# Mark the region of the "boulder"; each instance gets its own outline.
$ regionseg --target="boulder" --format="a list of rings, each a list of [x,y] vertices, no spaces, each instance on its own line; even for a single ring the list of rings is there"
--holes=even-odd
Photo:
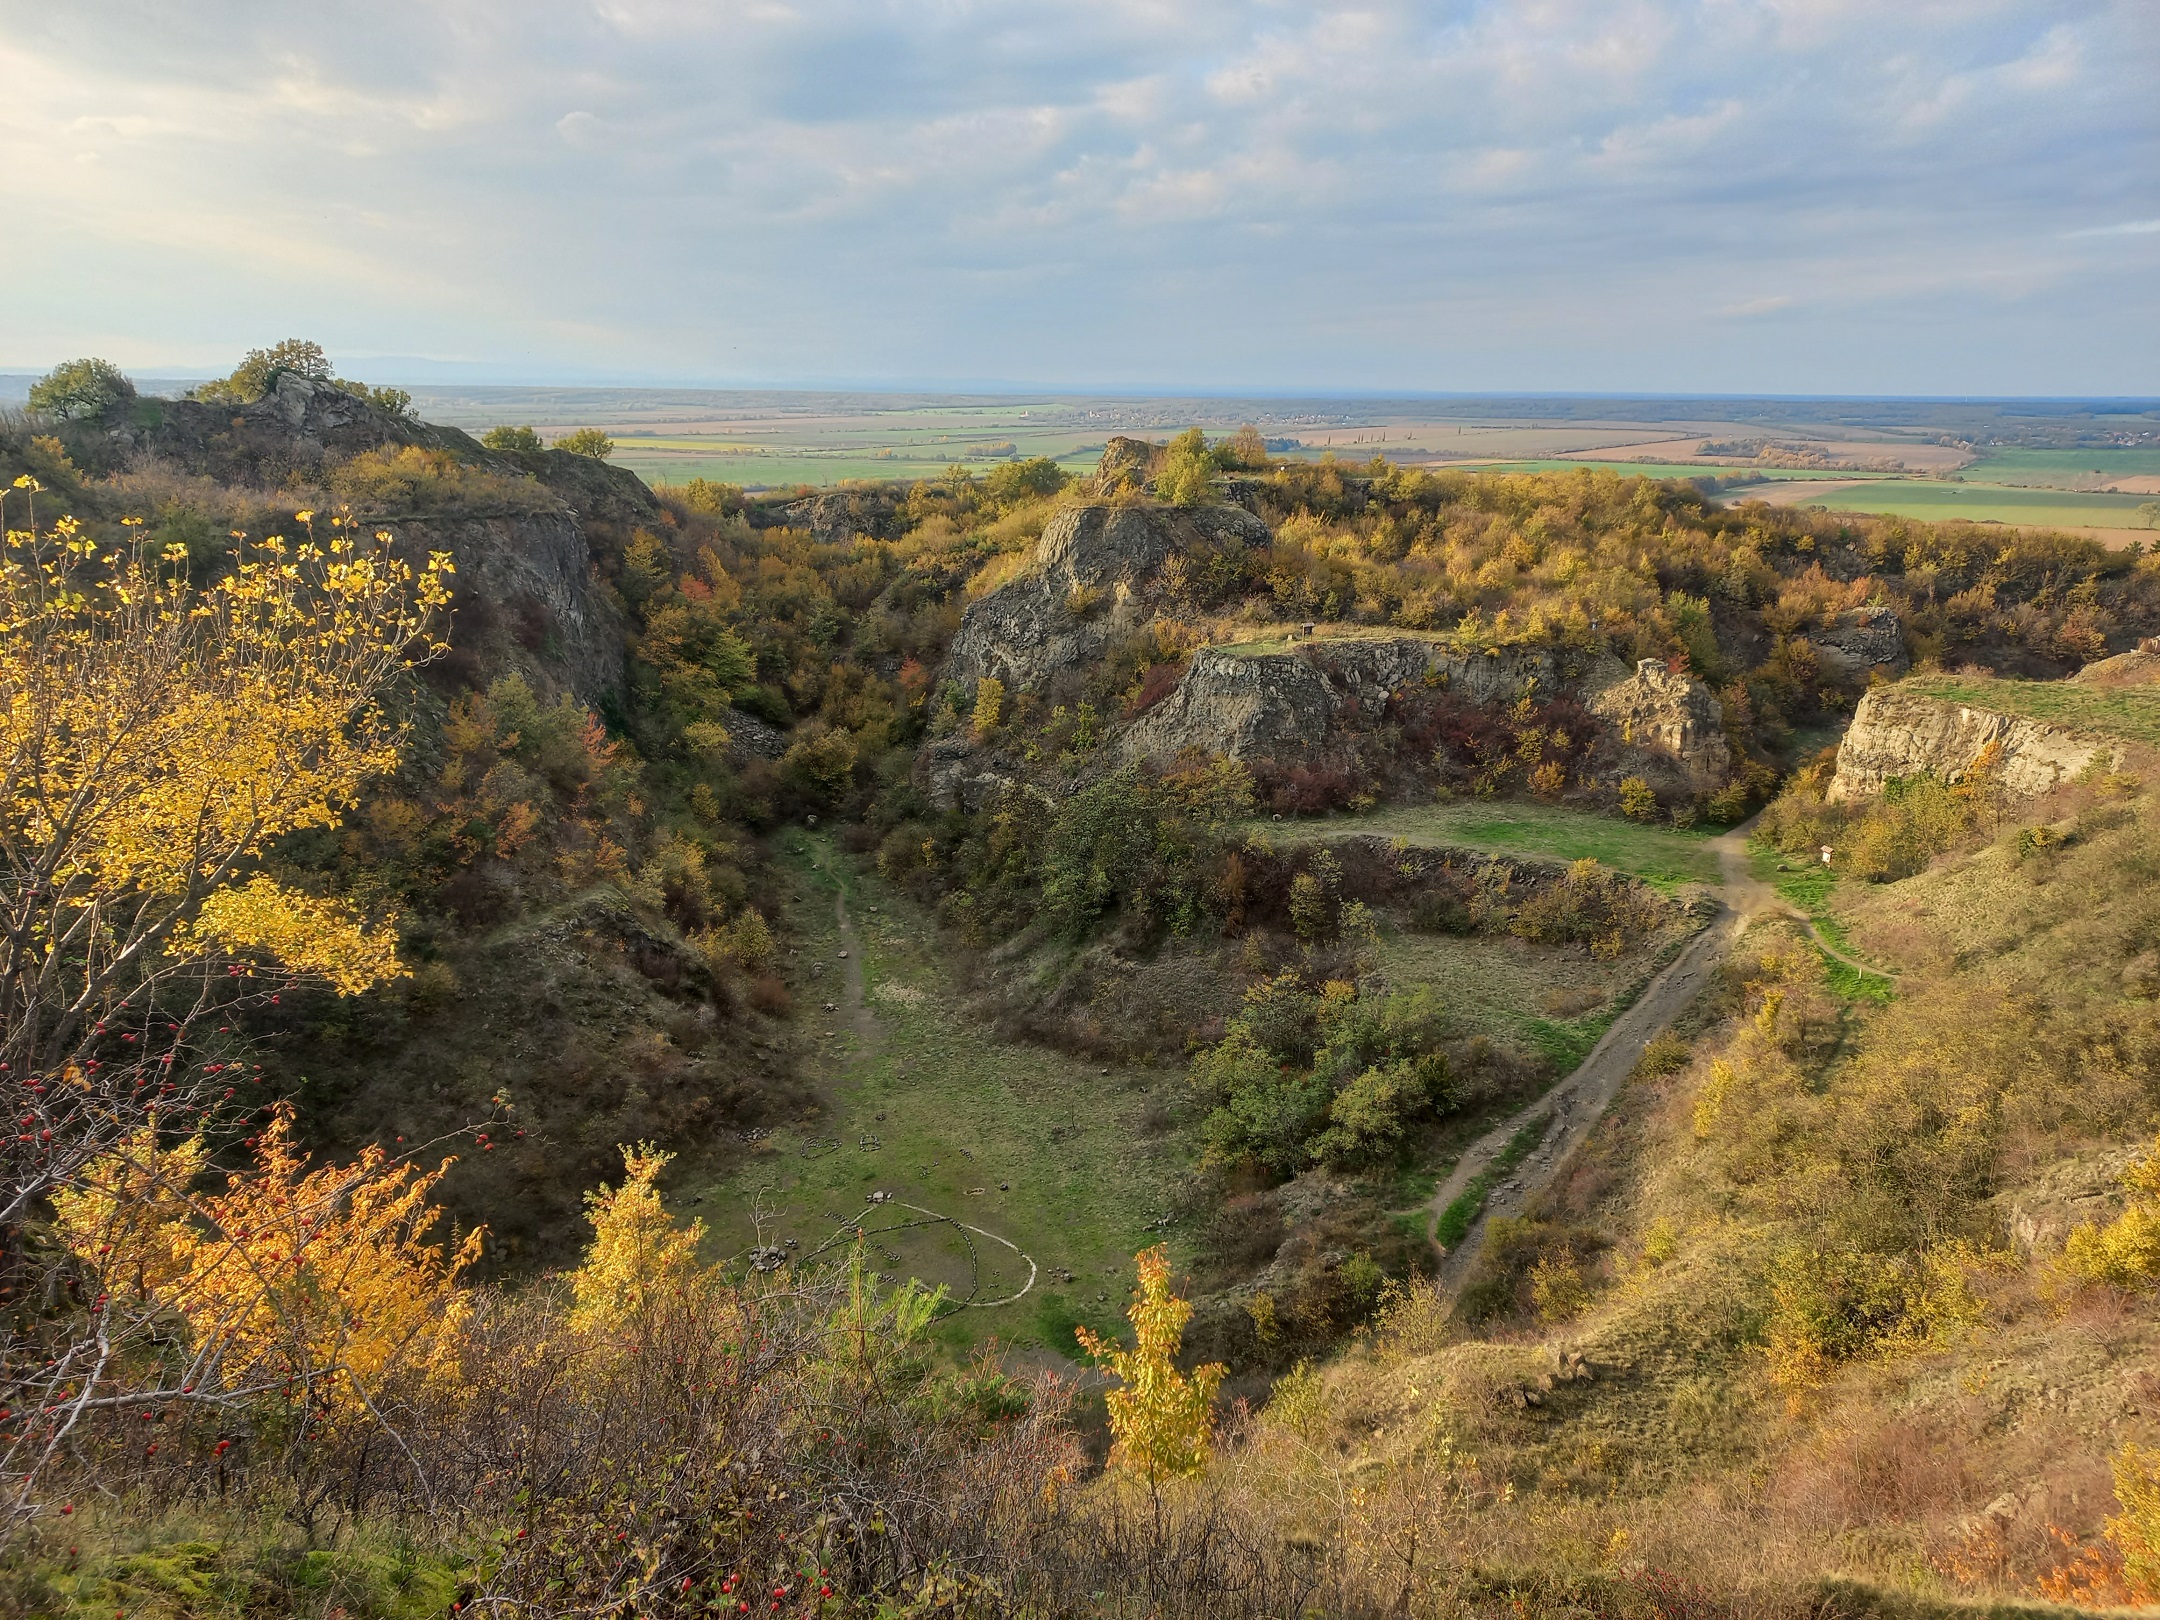
[[[1160,454],[1160,447],[1146,441],[1124,436],[1114,436],[1106,444],[1098,464],[1097,487],[1107,493],[1125,485],[1139,487],[1146,483],[1155,458]]]

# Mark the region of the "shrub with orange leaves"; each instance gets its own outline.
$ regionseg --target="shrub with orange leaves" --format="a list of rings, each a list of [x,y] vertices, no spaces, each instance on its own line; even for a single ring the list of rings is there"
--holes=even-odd
[[[2106,1520],[2103,1543],[2083,1548],[2065,1532],[2055,1532],[2071,1554],[2063,1564],[2039,1582],[2039,1593],[2057,1601],[2098,1608],[2160,1604],[2160,1451],[2128,1444],[2112,1460],[2114,1488],[2122,1512]]]
[[[187,1344],[181,1382],[195,1390],[239,1397],[269,1393],[304,1398],[318,1419],[349,1416],[377,1405],[387,1387],[403,1376],[427,1377],[445,1353],[465,1307],[457,1278],[478,1259],[484,1234],[476,1229],[447,1251],[432,1238],[440,1217],[430,1198],[454,1159],[427,1173],[372,1146],[350,1165],[313,1167],[292,1140],[293,1110],[280,1103],[252,1145],[254,1164],[213,1194],[192,1196],[187,1188],[205,1158],[200,1138],[162,1149],[153,1131],[142,1131],[54,1200],[59,1230],[79,1261],[117,1290],[186,1324]]]

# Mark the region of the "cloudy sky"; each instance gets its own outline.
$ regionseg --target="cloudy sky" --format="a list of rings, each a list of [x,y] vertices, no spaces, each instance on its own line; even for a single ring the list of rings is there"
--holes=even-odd
[[[460,363],[464,379],[1027,385],[1070,388],[2160,394],[2160,0],[707,0],[0,0],[0,367],[101,352],[137,370],[226,368],[246,346],[311,334],[358,376],[428,380],[420,360]]]

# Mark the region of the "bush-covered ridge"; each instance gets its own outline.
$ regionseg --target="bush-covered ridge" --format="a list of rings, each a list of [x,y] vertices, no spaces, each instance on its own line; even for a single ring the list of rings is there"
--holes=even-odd
[[[76,1076],[132,1108],[188,1108],[130,1138],[150,1181],[110,1180],[5,1232],[8,1407],[0,1444],[37,1451],[51,1497],[0,1562],[11,1603],[26,1611],[1817,1613],[1825,1569],[1856,1572],[1915,1603],[2038,1591],[2087,1604],[2150,1596],[2154,1501],[2149,1158],[2160,1119],[2150,794],[2127,761],[2033,807],[1987,781],[1916,778],[1863,806],[1829,805],[1806,765],[1765,817],[1770,844],[1805,855],[1820,838],[1848,854],[1826,901],[1858,950],[1900,972],[1886,1007],[1836,995],[1819,955],[1779,923],[1754,936],[1544,1203],[1494,1235],[1463,1305],[1417,1282],[1417,1244],[1328,1248],[1355,1181],[1369,1208],[1470,1093],[1535,1082],[1523,1057],[1451,1028],[1447,1007],[1370,971],[1388,932],[1599,955],[1640,941],[1670,908],[1594,865],[1557,873],[1349,839],[1328,846],[1229,834],[1257,785],[1220,761],[1105,771],[1096,757],[1191,640],[1234,624],[1334,616],[1505,643],[1595,638],[1716,678],[1729,723],[1771,763],[1858,684],[1823,661],[1811,633],[1864,602],[1894,605],[1910,652],[2027,674],[2125,645],[2150,617],[2145,562],[2047,538],[1710,510],[1690,491],[1563,474],[1544,480],[1405,474],[1384,466],[1224,470],[1204,443],[1139,463],[1176,502],[1228,491],[1275,520],[1269,544],[1198,559],[1173,612],[1061,694],[941,690],[935,672],[969,594],[1020,559],[1062,498],[1026,467],[783,506],[697,485],[655,499],[589,458],[436,441],[340,389],[340,439],[286,461],[264,412],[231,444],[157,439],[165,462],[120,459],[88,415],[0,433],[8,476],[109,546],[141,510],[173,569],[213,585],[234,567],[219,534],[287,528],[347,491],[441,521],[574,517],[594,606],[620,616],[622,677],[592,703],[550,680],[557,625],[476,600],[450,654],[395,694],[415,725],[401,771],[259,854],[264,874],[311,903],[401,912],[400,960],[414,971],[387,993],[257,989],[291,935],[260,928],[206,955],[226,1041],[178,1103],[99,1025]],[[718,1128],[802,1108],[791,1086],[787,943],[761,836],[797,816],[839,819],[846,842],[1008,964],[1021,952],[1137,984],[1145,967],[1207,953],[1235,989],[1191,1040],[1206,1264],[1308,1240],[1294,1291],[1253,1292],[1240,1342],[1287,1361],[1356,1329],[1348,1354],[1230,1408],[1205,1467],[1143,1490],[1096,1477],[1065,1413],[1065,1391],[924,1350],[920,1292],[880,1287],[860,1264],[716,1270],[665,1213],[666,1145],[724,1153]],[[452,1279],[412,1182],[355,1149],[461,1125],[469,1164],[418,1191],[497,1222],[505,1283]],[[1044,769],[977,816],[938,811],[910,769],[924,737],[963,726],[1033,749]],[[256,1560],[127,1521],[155,1504],[283,1520],[288,1540]],[[328,1179],[307,1181],[273,1097],[289,1090]],[[154,436],[155,403],[113,399],[104,420]],[[1512,746],[1486,776],[1494,796],[1529,784]],[[355,1297],[415,1277],[399,1313]]]

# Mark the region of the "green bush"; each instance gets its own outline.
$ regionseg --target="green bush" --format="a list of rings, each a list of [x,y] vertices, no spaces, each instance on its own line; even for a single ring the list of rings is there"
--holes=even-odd
[[[61,364],[30,386],[27,403],[31,410],[70,419],[102,418],[112,407],[133,402],[138,394],[131,380],[116,366],[102,358],[86,357]]]
[[[593,427],[579,428],[555,441],[554,448],[573,454],[603,460],[613,456],[616,447],[614,442],[603,430]]]
[[[516,452],[538,452],[544,448],[543,443],[535,429],[529,426],[498,425],[488,430],[481,438],[482,445],[492,450]]]

